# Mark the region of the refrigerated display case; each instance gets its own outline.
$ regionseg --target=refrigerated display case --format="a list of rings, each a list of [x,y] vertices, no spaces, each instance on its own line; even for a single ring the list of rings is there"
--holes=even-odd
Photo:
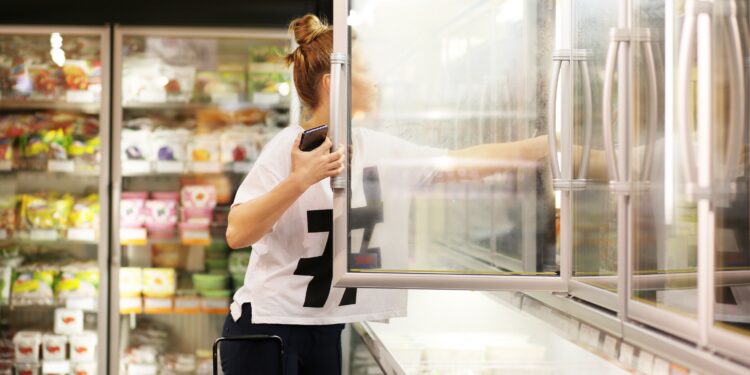
[[[227,217],[234,192],[265,143],[282,127],[288,124],[292,102],[290,73],[283,61],[291,43],[284,30],[165,29],[117,27],[115,31],[113,172],[112,265],[111,373],[211,373],[210,351],[213,342],[220,334],[233,291],[243,283],[250,249],[230,253],[225,241]]]
[[[35,372],[49,366],[93,374],[98,365],[106,363],[108,347],[107,330],[109,193],[109,102],[106,95],[109,89],[109,35],[106,27],[18,27],[2,26],[0,30],[0,200],[2,223],[0,227],[0,347],[0,373],[7,374],[24,370]]]

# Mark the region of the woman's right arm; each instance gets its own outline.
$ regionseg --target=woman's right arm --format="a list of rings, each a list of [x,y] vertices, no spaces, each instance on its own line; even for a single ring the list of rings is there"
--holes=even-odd
[[[235,206],[230,210],[226,235],[227,244],[234,249],[248,247],[256,242],[272,229],[274,225],[288,208],[312,185],[327,177],[332,177],[340,174],[344,167],[343,149],[330,153],[332,142],[328,138],[322,145],[310,152],[299,151],[300,136],[298,136],[292,149],[292,171],[288,177],[283,180],[270,191],[252,200]]]

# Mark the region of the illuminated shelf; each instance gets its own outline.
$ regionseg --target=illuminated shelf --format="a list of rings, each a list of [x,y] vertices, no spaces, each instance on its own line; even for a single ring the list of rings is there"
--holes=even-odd
[[[23,100],[8,99],[4,100],[0,100],[0,110],[6,111],[11,110],[25,111],[34,110],[62,110],[89,113],[98,113],[100,110],[100,103],[96,102],[90,103],[83,103],[67,102],[47,100]]]

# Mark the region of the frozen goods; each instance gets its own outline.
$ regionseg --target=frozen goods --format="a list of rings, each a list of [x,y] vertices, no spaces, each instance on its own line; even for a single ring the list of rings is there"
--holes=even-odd
[[[55,288],[57,296],[62,299],[79,298],[94,298],[98,295],[99,279],[99,271],[96,263],[90,263],[86,264],[73,264],[67,265],[61,268],[60,279]]]
[[[67,358],[67,351],[68,337],[64,335],[45,333],[42,338],[42,358],[45,360],[63,360]]]
[[[186,208],[190,208],[213,209],[217,203],[215,187],[210,185],[187,185],[182,188],[181,197],[182,205]]]
[[[143,274],[141,268],[133,267],[121,267],[119,275],[119,289],[121,297],[139,297],[141,294],[143,286]]]
[[[151,246],[152,263],[155,267],[164,268],[184,268],[186,252],[180,244],[168,243],[156,243]]]
[[[41,332],[35,331],[18,331],[13,338],[13,342],[15,347],[15,361],[18,363],[28,363],[35,364],[39,362],[40,351],[39,353],[42,340],[42,336]]]
[[[218,162],[221,160],[220,153],[220,135],[217,133],[209,133],[205,134],[198,134],[193,136],[188,144],[188,148],[189,160],[193,162]]]
[[[84,362],[80,363],[72,363],[72,375],[96,375],[97,366],[96,362]]]
[[[252,127],[241,125],[235,125],[223,130],[221,137],[221,161],[225,163],[234,162],[252,162],[257,158],[259,151],[259,132]]]
[[[174,296],[176,287],[176,279],[175,270],[171,268],[143,268],[143,295],[147,297],[153,297],[157,298]]]
[[[172,230],[176,226],[178,219],[178,205],[176,201],[172,200],[147,200],[145,204],[145,223],[147,228],[151,230]]]
[[[95,361],[96,357],[97,336],[95,332],[87,331],[82,333],[76,334],[70,336],[70,360],[75,363],[82,362],[91,362]]]
[[[54,315],[54,332],[57,334],[61,334],[65,335],[76,334],[83,332],[84,324],[84,316],[83,311],[79,309],[57,308]]]
[[[11,289],[11,300],[12,304],[24,305],[33,304],[49,304],[53,302],[54,298],[54,287],[58,274],[58,270],[50,266],[38,265],[29,265],[18,268]]]
[[[186,161],[186,145],[187,141],[190,136],[190,132],[185,129],[160,129],[153,132],[152,139],[151,159],[158,161]]]
[[[40,368],[39,364],[25,363],[17,361],[14,366],[16,375],[38,375]]]
[[[70,215],[70,227],[77,228],[93,229],[98,228],[100,207],[99,202],[99,194],[91,194],[85,197],[76,199]]]
[[[26,194],[21,196],[20,214],[22,223],[22,228],[27,230],[36,229],[67,229],[69,221],[69,217],[74,203],[73,197],[68,194],[48,193],[50,194],[42,194],[30,195]]]
[[[148,194],[144,192],[123,192],[121,197],[120,208],[120,226],[128,228],[138,228],[143,226],[145,222],[145,205]]]
[[[42,369],[41,373],[44,375],[66,375],[70,373],[71,369],[71,365],[70,361],[64,360],[42,360]]]
[[[121,137],[121,158],[124,163],[130,161],[145,161],[150,159],[151,146],[150,144],[152,132],[151,134],[150,120],[146,119],[144,121],[134,122],[135,120],[131,121],[127,126],[136,126],[141,125],[138,127],[127,127],[122,130]]]
[[[0,197],[0,231],[5,231],[4,236],[8,238],[12,237],[15,231],[16,227],[16,196],[11,195]]]

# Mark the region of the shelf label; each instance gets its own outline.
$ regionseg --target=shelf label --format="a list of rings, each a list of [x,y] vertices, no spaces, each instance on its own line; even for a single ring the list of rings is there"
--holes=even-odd
[[[120,243],[123,245],[145,245],[147,242],[147,232],[145,228],[120,228]]]
[[[201,229],[197,230],[191,229],[183,229],[181,232],[181,242],[186,245],[206,245],[210,244],[210,233],[208,229]]]
[[[254,163],[250,162],[234,162],[232,165],[232,172],[234,173],[241,174],[245,174],[249,173]]]
[[[633,366],[634,351],[633,347],[623,342],[620,347],[619,361],[625,365],[629,367]]]
[[[582,323],[580,330],[580,336],[582,341],[588,345],[594,348],[599,348],[599,332],[596,328],[583,324]]]
[[[606,355],[612,358],[617,358],[617,340],[613,337],[609,335],[605,335],[605,338],[603,346],[603,350]]]
[[[653,364],[653,356],[651,353],[641,350],[639,354],[638,359],[637,370],[642,373],[649,374],[652,372]]]
[[[151,162],[144,160],[130,160],[122,162],[122,175],[130,175],[147,174],[151,172]]]
[[[78,309],[88,311],[97,311],[97,302],[96,298],[68,298],[66,301],[66,308],[73,309]]]
[[[94,229],[86,228],[70,228],[67,232],[67,239],[73,241],[96,242],[96,232]]]
[[[8,171],[12,170],[12,162],[8,160],[3,160],[1,161],[0,162],[0,171]]]
[[[171,313],[173,310],[173,302],[172,298],[144,298],[143,304],[145,305],[143,306],[144,313],[160,314],[163,313]]]
[[[183,162],[179,161],[157,161],[155,164],[155,168],[157,173],[183,173],[185,170]]]
[[[75,162],[72,160],[48,160],[47,170],[51,172],[56,172],[71,173],[75,172]]]
[[[67,102],[74,103],[92,103],[96,101],[95,96],[93,91],[73,90],[68,90],[66,93],[66,98]]]
[[[121,314],[128,314],[141,313],[143,310],[142,301],[140,297],[122,297],[119,301],[119,309]]]
[[[222,173],[222,164],[219,162],[192,162],[191,167],[192,171],[196,173]]]
[[[51,229],[32,229],[29,234],[30,239],[33,241],[57,241],[59,238],[59,234],[57,230]]]

